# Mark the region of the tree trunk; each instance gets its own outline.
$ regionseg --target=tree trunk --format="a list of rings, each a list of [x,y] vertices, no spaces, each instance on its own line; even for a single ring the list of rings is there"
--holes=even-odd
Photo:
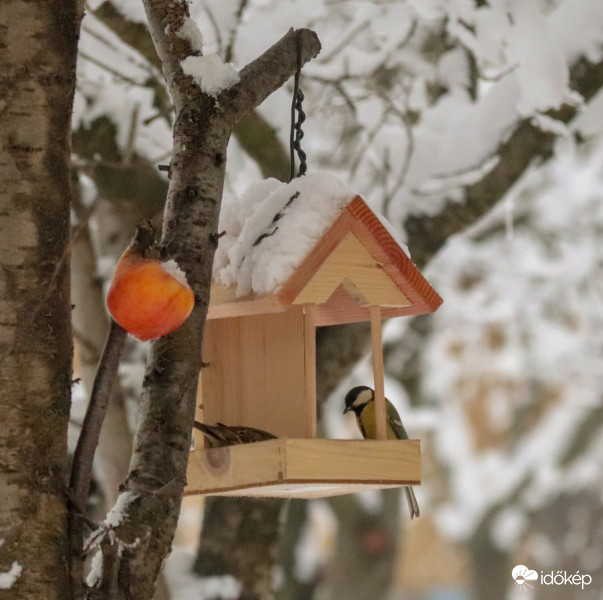
[[[273,572],[277,556],[282,510],[286,505],[284,500],[275,498],[207,498],[205,509],[203,531],[193,571],[200,576],[209,577],[231,575],[242,585],[237,600],[266,600],[273,597],[272,589],[274,581]],[[212,600],[212,596],[206,595],[207,600]],[[215,600],[222,597],[219,592]]]
[[[55,0],[40,3],[17,0],[4,0],[0,5],[0,28],[4,40],[0,47],[0,138],[3,144],[0,153],[0,300],[2,320],[0,330],[0,486],[4,493],[0,508],[0,572],[10,572],[15,582],[2,598],[39,598],[63,600],[69,597],[67,569],[66,498],[67,441],[72,365],[71,307],[69,290],[70,152],[70,120],[75,83],[75,65],[81,8],[75,1]]]
[[[282,535],[280,558],[280,563],[283,573],[283,582],[274,595],[277,600],[312,600],[320,578],[320,570],[303,579],[299,577],[298,560],[297,550],[305,528],[307,527],[310,501],[305,499],[293,499],[289,503]]]
[[[152,343],[145,376],[129,474],[123,487],[124,501],[123,520],[111,530],[120,550],[116,551],[110,543],[103,543],[103,575],[94,593],[100,598],[146,600],[152,596],[155,580],[171,547],[180,507],[190,446],[204,326],[208,306],[213,256],[216,245],[218,217],[225,171],[226,148],[232,127],[295,72],[299,60],[304,64],[319,52],[320,44],[315,34],[308,30],[292,31],[240,72],[240,82],[226,89],[215,98],[204,93],[190,77],[185,76],[180,65],[182,60],[194,53],[190,43],[176,34],[188,18],[188,6],[184,3],[167,3],[160,0],[145,0],[144,4],[177,114],[174,130],[174,148],[161,244],[164,256],[173,257],[184,271],[195,294],[195,308],[187,321],[173,333]]]
[[[512,580],[511,575],[512,564],[508,553],[496,547],[492,540],[489,532],[490,528],[488,519],[480,528],[471,540],[470,549],[472,561],[473,585],[474,596],[476,600],[503,600],[507,597],[506,592]]]
[[[331,504],[338,516],[339,528],[336,548],[324,582],[320,587],[320,596],[328,599],[343,598],[350,600],[377,600],[386,598],[391,586],[399,542],[401,497],[401,489],[381,490],[382,507],[378,512],[369,511],[352,495],[331,498]]]

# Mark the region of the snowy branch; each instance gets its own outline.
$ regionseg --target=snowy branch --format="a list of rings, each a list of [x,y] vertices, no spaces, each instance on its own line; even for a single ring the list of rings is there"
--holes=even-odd
[[[112,320],[99,365],[88,407],[74,454],[70,483],[71,503],[69,515],[69,534],[71,546],[71,570],[72,584],[75,590],[80,590],[83,572],[83,562],[82,539],[84,527],[84,514],[89,492],[94,454],[98,443],[102,426],[117,375],[120,357],[127,335],[124,329]]]
[[[295,72],[299,52],[302,65],[318,55],[321,47],[317,35],[312,31],[307,29],[291,30],[259,57],[240,71],[240,83],[225,91],[220,101],[223,106],[224,116],[227,121],[233,124],[249,113],[251,109],[259,105],[270,94],[281,86],[292,75],[291,66]]]
[[[448,238],[468,228],[489,212],[517,182],[529,166],[536,160],[548,160],[551,156],[557,136],[549,131],[542,131],[528,119],[518,124],[514,132],[500,148],[498,154],[499,159],[493,169],[477,182],[465,188],[463,200],[449,200],[436,215],[409,215],[403,225],[414,262],[419,268],[424,268],[446,242]],[[356,364],[359,358],[367,352],[370,330],[364,323],[328,329],[328,335],[318,335],[317,340],[318,365],[318,401],[324,401]],[[603,62],[592,64],[583,58],[571,70],[571,87],[589,101],[603,86]],[[565,124],[577,115],[577,108],[565,105],[561,110],[548,113]]]
[[[185,271],[195,294],[195,307],[191,316],[181,328],[152,344],[143,385],[138,424],[130,471],[122,490],[135,494],[139,499],[115,530],[117,537],[141,540],[136,547],[124,550],[118,564],[119,597],[148,598],[152,596],[155,580],[170,549],[177,521],[185,479],[195,407],[197,379],[201,361],[201,349],[212,274],[212,266],[225,170],[227,144],[234,125],[296,72],[300,48],[302,64],[317,54],[320,48],[316,34],[307,30],[291,31],[259,58],[243,69],[233,86],[232,66],[220,64],[216,56],[210,63],[201,61],[201,34],[189,16],[187,3],[147,0],[145,6],[152,34],[176,110],[169,188],[163,223],[162,247],[166,258],[174,258]],[[225,76],[227,81],[223,89],[215,83]],[[157,523],[156,514],[163,514],[162,522]]]
[[[558,137],[551,131],[544,131],[535,125],[529,118],[519,123],[510,137],[499,147],[497,164],[479,181],[465,188],[463,200],[449,200],[436,215],[409,216],[404,225],[414,261],[419,267],[424,266],[444,244],[448,238],[475,223],[500,201],[534,161],[547,159],[551,157],[554,145]],[[582,95],[587,102],[603,87],[603,62],[593,64],[584,59],[578,62],[571,70],[572,89]],[[547,115],[560,122],[567,123],[576,116],[578,109],[574,106],[566,105],[557,111],[549,111]]]
[[[239,142],[250,157],[254,159],[265,177],[274,177],[284,181],[289,176],[289,156],[272,125],[256,110],[255,109],[237,124],[233,132]],[[120,40],[142,55],[153,67],[162,68],[158,57],[146,22],[134,21],[131,16],[120,12],[111,0],[106,0],[93,11],[94,16],[115,33]],[[138,157],[133,166],[139,170],[129,174],[127,178],[122,176],[120,171],[113,169],[108,174],[106,169],[96,170],[91,175],[99,186],[107,179],[112,179],[116,174],[120,180],[116,187],[123,188],[123,184],[133,181],[132,177],[137,178],[128,197],[138,196],[137,191],[142,189],[141,196],[147,197],[155,191],[159,191],[157,180],[162,183],[157,173],[151,173],[143,157]],[[228,47],[225,52],[225,61],[232,61],[232,44],[235,40],[230,38]],[[83,136],[79,131],[75,133],[81,141],[96,141],[93,135]],[[163,95],[156,86],[157,98],[163,99]],[[159,85],[152,76],[149,82]],[[152,174],[150,185],[144,184]],[[145,214],[142,218],[147,218],[152,215]],[[161,111],[163,115],[166,111],[163,107]],[[242,2],[239,11],[244,6]],[[100,151],[94,147],[94,152]],[[109,174],[110,178],[102,176]]]

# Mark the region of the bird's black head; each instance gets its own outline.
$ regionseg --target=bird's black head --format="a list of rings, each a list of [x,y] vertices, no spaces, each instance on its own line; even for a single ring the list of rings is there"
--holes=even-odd
[[[374,391],[370,388],[366,386],[358,386],[351,389],[347,394],[345,398],[345,407],[343,414],[352,411],[358,416],[364,408],[369,402],[374,401]]]

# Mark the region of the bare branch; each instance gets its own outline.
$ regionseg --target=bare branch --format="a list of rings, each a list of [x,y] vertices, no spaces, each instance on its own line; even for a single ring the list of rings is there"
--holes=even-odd
[[[237,38],[238,30],[241,25],[243,19],[243,15],[248,5],[248,0],[239,0],[239,5],[236,12],[235,18],[235,22],[230,32],[227,46],[225,51],[224,58],[225,62],[230,62],[233,60],[234,52],[234,46]]]
[[[122,14],[111,0],[106,0],[96,8],[92,12],[101,22],[109,28],[125,43],[136,50],[151,64],[158,69],[161,70],[161,63],[158,57],[151,38],[149,34],[147,24],[131,20],[128,15]]]
[[[81,594],[83,583],[83,535],[84,523],[82,516],[88,499],[94,455],[98,444],[102,427],[117,376],[120,358],[127,336],[126,331],[112,319],[100,360],[90,398],[74,454],[71,473],[69,494],[72,500],[69,515],[69,534],[71,549],[71,559],[70,572],[72,584],[76,598]],[[149,222],[144,222],[138,227],[132,243],[144,250],[152,245],[155,232]]]
[[[132,162],[132,158],[134,154],[134,147],[136,135],[137,134],[138,118],[140,110],[140,104],[136,103],[133,109],[131,117],[130,126],[128,133],[128,137],[124,151],[122,160],[122,164],[126,166],[130,166]]]
[[[216,40],[216,48],[218,54],[225,57],[225,62],[230,62],[233,60],[226,58],[227,54],[224,53],[224,44],[223,42],[219,24],[215,17],[214,12],[210,7],[207,2],[204,2],[204,8],[207,15],[209,21],[213,29]]]
[[[219,97],[219,101],[223,109],[224,118],[232,125],[248,114],[269,95],[284,84],[287,79],[296,71],[298,59],[298,47],[301,54],[301,62],[302,66],[317,55],[321,48],[320,42],[316,34],[308,29],[291,30],[259,57],[240,71],[240,83],[224,91]]]
[[[244,149],[258,164],[264,177],[274,177],[284,181],[289,177],[289,159],[287,153],[278,137],[268,121],[256,111],[252,111],[249,115],[240,121],[235,129],[234,134]],[[147,24],[130,20],[126,15],[122,15],[110,0],[105,0],[94,12],[95,16],[107,26],[125,43],[145,57],[154,67],[161,68],[161,64],[153,45]],[[165,117],[171,113],[172,107],[165,102],[161,112],[143,121],[146,126],[157,117]],[[236,32],[236,27],[229,39],[225,60],[228,62],[232,60],[232,46]],[[237,18],[241,18],[246,6],[246,0],[241,0],[237,12]],[[155,69],[150,67],[152,86],[157,91],[159,84],[155,79]],[[145,159],[137,157],[137,165]],[[153,162],[163,162],[164,157]],[[208,14],[211,20],[212,14],[208,9]],[[223,43],[218,39],[218,46]],[[220,34],[216,29],[216,35]]]
[[[89,403],[74,454],[70,483],[70,492],[72,499],[69,514],[69,534],[71,549],[71,565],[70,570],[72,585],[77,597],[83,586],[83,533],[84,523],[81,517],[87,502],[91,478],[93,460],[107,408],[117,374],[120,357],[127,333],[112,320],[107,339],[100,361]]]

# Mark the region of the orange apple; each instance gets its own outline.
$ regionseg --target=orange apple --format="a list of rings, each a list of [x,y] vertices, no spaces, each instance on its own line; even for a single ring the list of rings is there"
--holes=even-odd
[[[164,261],[142,257],[130,247],[124,253],[118,262],[107,296],[107,306],[114,320],[130,334],[143,341],[158,338],[170,333],[179,327],[189,317],[194,305],[194,294],[187,281],[185,275],[174,260]]]

